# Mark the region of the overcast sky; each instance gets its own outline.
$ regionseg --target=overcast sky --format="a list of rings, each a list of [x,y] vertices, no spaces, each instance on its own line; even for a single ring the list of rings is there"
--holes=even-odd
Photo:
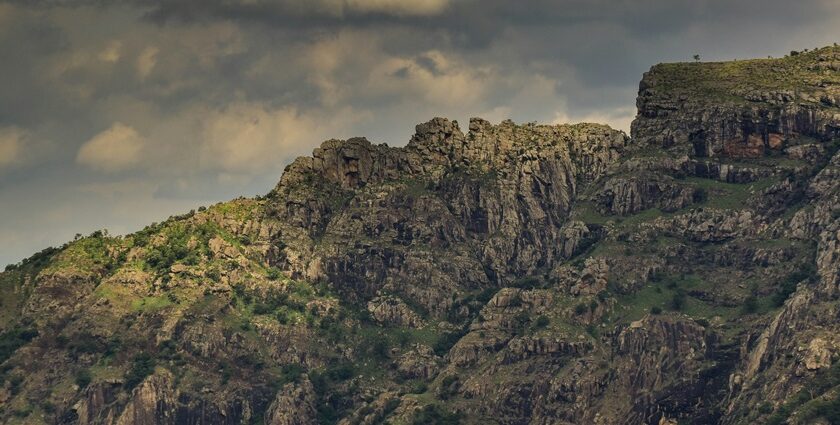
[[[813,48],[840,41],[840,0],[617,0],[133,0],[22,0],[0,3],[0,266],[103,227],[118,235],[190,209],[239,196],[266,194],[276,183],[285,165],[296,156],[307,154],[324,139],[362,136],[394,146],[406,144],[416,124],[438,115],[464,121],[474,115],[494,121],[603,122],[626,131],[635,112],[634,99],[640,75],[654,63],[689,60],[695,52],[707,60],[780,56],[793,49]]]

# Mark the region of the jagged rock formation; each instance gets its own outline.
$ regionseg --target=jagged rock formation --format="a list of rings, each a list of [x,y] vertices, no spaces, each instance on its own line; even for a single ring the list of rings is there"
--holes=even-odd
[[[840,49],[832,47],[781,59],[709,64],[657,64],[642,80],[632,138],[602,125],[521,125],[472,119],[465,134],[457,123],[439,117],[420,125],[406,147],[379,146],[361,138],[326,141],[309,156],[294,161],[268,196],[216,204],[118,238],[99,232],[36,255],[0,274],[0,417],[4,423],[114,424],[498,423],[503,424],[651,424],[838,423],[840,384],[840,69]]]

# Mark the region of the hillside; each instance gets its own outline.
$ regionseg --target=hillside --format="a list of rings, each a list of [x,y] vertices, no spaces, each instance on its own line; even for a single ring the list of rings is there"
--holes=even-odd
[[[121,238],[99,232],[42,252],[0,273],[0,423],[85,424],[448,424],[665,424],[840,423],[840,133],[840,47],[829,47],[779,59],[656,65],[642,78],[631,137],[603,125],[493,124],[475,117],[464,133],[457,122],[438,117],[420,126],[405,148],[371,144],[367,139],[331,140],[288,166],[276,187],[264,197],[232,200],[175,217]]]

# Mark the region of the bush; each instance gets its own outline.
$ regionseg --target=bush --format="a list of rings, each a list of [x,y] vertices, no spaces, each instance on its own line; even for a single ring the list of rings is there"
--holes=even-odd
[[[433,349],[436,354],[440,356],[447,354],[454,345],[463,337],[464,333],[462,332],[449,332],[440,336],[434,345]]]
[[[446,411],[437,405],[427,405],[416,413],[414,419],[413,417],[412,425],[457,425],[461,423],[460,416],[459,414]]]
[[[267,277],[271,280],[277,280],[281,278],[282,276],[282,272],[278,269],[273,267],[268,269],[267,273]]]
[[[420,394],[424,393],[428,390],[428,386],[425,382],[421,381],[414,381],[409,387],[409,388],[408,392],[412,394]]]
[[[512,284],[513,287],[524,289],[533,289],[540,286],[540,281],[537,277],[530,276],[515,280]]]
[[[384,360],[388,358],[389,352],[389,341],[385,336],[377,334],[368,338],[365,342],[366,354],[377,360]]]
[[[306,370],[301,364],[295,363],[291,363],[285,364],[280,368],[280,377],[284,384],[291,382],[297,382]]]
[[[697,188],[694,192],[692,198],[693,196],[693,202],[698,204],[701,203],[705,202],[708,198],[708,196],[707,192],[705,188]]]
[[[475,299],[480,303],[485,304],[490,301],[495,294],[496,294],[497,290],[493,288],[486,288],[476,295]]]
[[[38,332],[33,329],[21,327],[16,327],[11,330],[0,334],[0,363],[4,362],[11,357],[16,350],[33,339],[38,336]]]
[[[537,330],[542,329],[546,327],[550,324],[550,320],[547,316],[543,315],[539,315],[532,325],[533,330]]]
[[[438,390],[438,397],[442,400],[446,400],[457,394],[458,391],[461,385],[458,375],[451,375],[444,377]]]
[[[758,406],[758,412],[762,414],[767,414],[772,413],[773,409],[773,407],[771,403],[765,401]]]
[[[652,306],[650,309],[650,313],[654,315],[657,315],[662,313],[662,309],[658,306]]]
[[[333,381],[345,381],[353,377],[355,372],[352,364],[346,363],[341,364],[332,366],[328,368],[325,372],[326,376]]]
[[[217,282],[221,280],[221,272],[216,268],[214,267],[207,270],[206,275],[208,278],[212,280]]]
[[[807,264],[788,275],[777,290],[772,299],[774,306],[778,307],[782,306],[787,299],[796,291],[797,284],[802,281],[808,279],[814,279],[817,273],[813,265]]]
[[[587,312],[588,308],[586,304],[584,303],[580,303],[575,306],[574,313],[579,316]]]
[[[20,375],[13,375],[9,380],[9,385],[11,393],[14,395],[18,393],[24,381],[24,377]]]
[[[92,380],[92,376],[88,369],[81,369],[76,372],[74,379],[75,383],[79,386],[80,389],[84,389],[90,384]]]
[[[125,377],[124,385],[126,389],[130,390],[138,385],[148,376],[154,372],[156,361],[150,354],[144,352],[134,356],[131,366]]]
[[[744,304],[742,306],[742,313],[746,314],[750,314],[755,313],[758,309],[758,300],[755,294],[751,294],[744,300]]]
[[[677,289],[673,295],[670,301],[670,307],[672,310],[679,311],[683,309],[685,305],[686,297],[685,291],[681,289]]]

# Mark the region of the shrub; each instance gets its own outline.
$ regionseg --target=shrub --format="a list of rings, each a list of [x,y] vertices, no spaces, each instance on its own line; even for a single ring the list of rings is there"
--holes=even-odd
[[[807,264],[788,275],[774,294],[772,300],[774,306],[778,307],[782,306],[787,299],[796,291],[797,284],[802,281],[808,279],[813,279],[816,275],[816,271],[813,265]]]
[[[475,299],[479,302],[483,304],[485,304],[490,301],[495,294],[496,294],[497,290],[493,288],[486,288],[483,290],[478,294],[477,294]]]
[[[537,330],[542,329],[546,327],[550,324],[550,320],[547,316],[543,315],[539,315],[532,325],[533,330]]]
[[[126,389],[131,390],[142,382],[145,378],[153,373],[156,362],[154,358],[149,354],[144,352],[134,356],[131,366],[125,377],[124,385]]]
[[[303,366],[296,363],[288,364],[282,366],[280,371],[281,375],[280,381],[283,384],[291,382],[296,382],[299,378],[305,371]]]
[[[428,389],[428,387],[426,383],[421,381],[414,381],[410,386],[408,392],[412,394],[420,394],[425,393]]]
[[[74,379],[75,383],[79,386],[80,389],[84,389],[90,384],[92,380],[92,376],[88,369],[81,369],[76,372]]]
[[[461,339],[464,334],[463,332],[449,332],[440,336],[435,343],[433,349],[436,354],[440,356],[447,354],[454,345]]]
[[[216,268],[214,267],[207,270],[206,275],[208,278],[212,280],[217,282],[221,280],[221,272]]]
[[[277,280],[281,278],[282,276],[282,272],[278,269],[273,267],[268,269],[267,276],[270,280]]]
[[[580,303],[575,306],[574,311],[575,315],[579,316],[587,312],[588,308],[586,304],[584,303]]]
[[[438,397],[442,400],[446,400],[450,398],[455,395],[460,387],[460,381],[458,375],[450,375],[445,377],[444,377],[438,390]]]
[[[654,315],[657,315],[662,313],[662,309],[658,306],[652,306],[650,309],[650,313]]]
[[[744,300],[744,304],[742,306],[742,312],[745,314],[750,314],[755,313],[758,309],[758,300],[755,294],[751,294]]]
[[[361,343],[364,355],[368,356],[370,358],[381,361],[388,359],[390,341],[386,336],[379,333],[374,334],[363,334]]]
[[[25,407],[16,409],[12,411],[12,414],[16,417],[21,418],[25,418],[31,415],[33,409],[31,406],[27,405]]]
[[[701,203],[705,202],[708,198],[708,196],[707,192],[705,188],[697,188],[694,192],[692,197],[694,203]]]
[[[42,401],[41,407],[43,411],[49,415],[55,414],[56,410],[56,406],[51,401],[47,400],[43,402]]]
[[[16,327],[11,330],[0,334],[0,363],[2,363],[12,356],[15,351],[22,346],[30,341],[38,335],[37,331],[33,329],[21,327]]]
[[[437,405],[427,405],[416,413],[412,421],[412,425],[456,425],[461,423],[460,416],[459,414],[446,411]]]
[[[233,369],[230,363],[227,361],[222,360],[219,364],[219,368],[221,371],[221,375],[220,379],[222,384],[227,384],[233,375]]]
[[[531,276],[529,277],[525,277],[517,280],[512,283],[512,286],[523,289],[534,289],[540,285],[540,280],[535,277]]]
[[[762,414],[767,414],[772,413],[773,409],[773,407],[771,403],[765,401],[758,406],[758,412]]]
[[[677,289],[674,293],[671,300],[669,305],[672,310],[679,311],[683,309],[685,305],[686,297],[685,291],[681,289]]]
[[[758,287],[755,283],[750,286],[750,294],[746,297],[742,306],[742,314],[748,314],[755,313],[758,309],[758,296],[757,298],[758,291]]]
[[[20,388],[24,381],[24,377],[20,375],[13,375],[9,380],[9,384],[10,390],[13,395],[17,394],[19,392]]]
[[[353,377],[354,373],[354,369],[352,364],[346,363],[341,364],[332,366],[328,368],[325,372],[326,376],[330,379],[334,381],[345,381]]]

